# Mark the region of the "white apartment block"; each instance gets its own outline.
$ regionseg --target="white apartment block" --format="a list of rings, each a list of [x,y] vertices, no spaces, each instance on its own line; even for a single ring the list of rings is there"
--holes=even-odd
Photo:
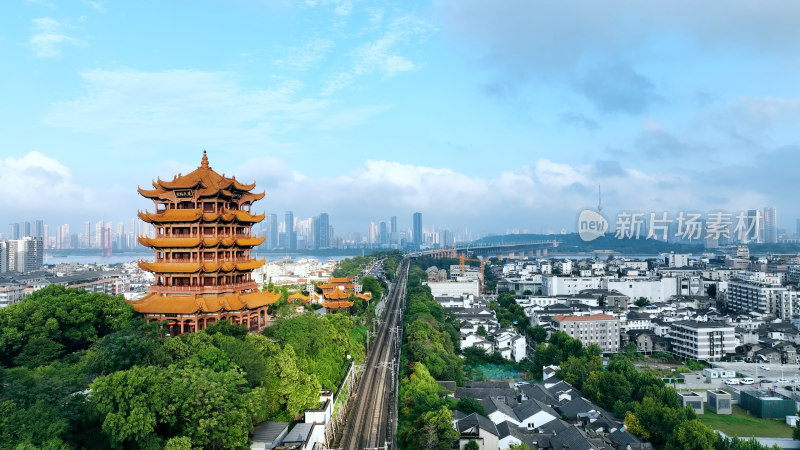
[[[676,268],[687,267],[689,264],[688,254],[678,254],[671,252],[665,256],[665,261],[668,267],[672,268]]]
[[[603,278],[601,285],[601,289],[613,290],[617,291],[629,297],[634,301],[643,296],[652,302],[662,302],[667,300],[671,297],[679,294],[680,279],[676,278],[646,279],[615,279]]]
[[[542,295],[546,296],[575,295],[586,289],[596,289],[601,288],[601,283],[602,277],[570,277],[548,276],[543,276],[541,281],[542,287]]]
[[[671,323],[669,336],[672,344],[672,353],[680,357],[701,360],[719,360],[727,354],[735,352],[736,342],[734,326],[718,322],[701,322],[684,320]]]
[[[5,284],[0,286],[0,307],[5,307],[18,302],[22,300],[24,296],[24,286],[17,284]]]
[[[773,314],[782,319],[789,320],[798,313],[797,291],[781,286],[779,278],[772,277],[746,276],[741,279],[735,279],[728,282],[726,297],[726,305],[731,311],[746,312],[755,311],[767,314]]]
[[[555,315],[551,319],[554,329],[559,331],[563,331],[572,337],[580,340],[584,346],[591,344],[597,344],[604,353],[616,353],[619,351],[620,339],[620,322],[618,318],[605,314],[592,314],[594,315],[576,316]]]
[[[468,295],[479,296],[479,284],[478,280],[474,280],[470,281],[431,282],[426,282],[427,286],[429,287],[434,298],[439,297],[460,297],[463,295]]]

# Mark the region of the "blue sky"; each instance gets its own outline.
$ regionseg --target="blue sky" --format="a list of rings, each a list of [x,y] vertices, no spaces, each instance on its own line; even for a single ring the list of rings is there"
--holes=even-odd
[[[194,170],[205,148],[215,170],[255,182],[268,193],[258,208],[280,214],[289,208],[300,218],[328,212],[337,232],[366,230],[367,223],[398,215],[400,228],[410,227],[412,212],[422,211],[426,225],[479,232],[574,230],[578,209],[596,204],[597,184],[602,186],[605,211],[731,211],[777,206],[779,225],[793,231],[798,208],[800,89],[800,4],[790,1],[742,1],[677,0],[669,2],[547,0],[359,1],[352,0],[28,1],[6,2],[0,21],[0,52],[5,68],[0,74],[0,134],[5,138],[0,153],[0,216],[7,222],[40,218],[51,224],[127,219],[150,204],[136,195],[136,186]]]

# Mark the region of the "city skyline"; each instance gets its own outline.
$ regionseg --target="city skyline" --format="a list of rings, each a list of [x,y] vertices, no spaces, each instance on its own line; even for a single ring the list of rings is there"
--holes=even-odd
[[[0,22],[0,44],[13,71],[2,73],[5,105],[0,126],[6,140],[0,161],[2,219],[8,224],[30,217],[77,226],[87,217],[102,217],[118,222],[149,205],[135,193],[136,186],[148,187],[154,175],[165,177],[194,170],[205,148],[214,169],[257,184],[268,196],[256,205],[259,211],[308,217],[327,211],[339,232],[363,230],[367,223],[400,216],[399,228],[416,210],[425,214],[427,223],[454,230],[468,225],[478,235],[517,229],[540,233],[574,231],[578,210],[595,204],[600,184],[605,211],[735,211],[776,206],[779,228],[792,229],[800,213],[791,184],[800,156],[796,127],[800,106],[797,22],[800,5],[780,0],[760,9],[743,0],[730,1],[722,11],[713,1],[634,4],[616,1],[603,5],[513,0],[498,5],[472,0],[460,2],[359,2],[344,0],[294,2],[203,2],[203,8],[133,2],[54,2],[32,0],[13,2]]]

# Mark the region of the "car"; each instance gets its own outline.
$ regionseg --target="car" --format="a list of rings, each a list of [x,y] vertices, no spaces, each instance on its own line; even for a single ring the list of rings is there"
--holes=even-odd
[[[729,378],[724,381],[726,385],[738,385],[740,384],[740,380],[736,378]]]
[[[770,368],[765,365],[760,365],[759,367],[760,369],[768,371],[769,369]]]
[[[792,391],[796,391],[800,390],[800,386],[787,385],[786,387],[785,385],[785,389]]]
[[[776,381],[779,383],[788,383],[788,380],[784,378],[780,378]]]
[[[760,380],[761,383],[773,383],[773,381],[771,380],[765,379]]]
[[[747,378],[742,378],[740,382],[741,382],[742,385],[751,385],[755,382],[753,378],[745,377]]]
[[[759,375],[758,378],[767,378],[763,375]]]

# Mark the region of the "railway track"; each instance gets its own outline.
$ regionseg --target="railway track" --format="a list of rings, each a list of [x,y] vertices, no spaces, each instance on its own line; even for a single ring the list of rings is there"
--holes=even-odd
[[[410,261],[407,257],[401,263],[396,282],[387,300],[384,318],[374,340],[361,381],[356,393],[355,404],[351,412],[341,443],[341,448],[347,450],[361,450],[393,447],[395,424],[395,408],[397,384],[397,374],[402,334],[402,321],[407,278]]]

